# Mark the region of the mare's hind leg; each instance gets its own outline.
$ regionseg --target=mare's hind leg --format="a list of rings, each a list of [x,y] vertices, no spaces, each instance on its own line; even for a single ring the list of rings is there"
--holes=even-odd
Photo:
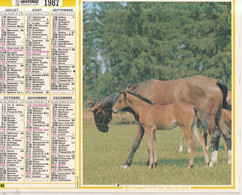
[[[213,167],[213,165],[217,162],[218,150],[219,144],[219,140],[221,136],[221,132],[216,128],[215,132],[212,135],[211,133],[212,141],[212,146],[213,150],[211,160],[209,164],[209,167]]]
[[[216,124],[220,121],[218,121],[219,117],[216,117],[216,123],[215,122],[215,115],[211,115],[209,116],[210,115],[206,116],[208,120],[209,127],[210,133],[212,140],[212,152],[213,150],[211,158],[209,165],[209,167],[213,167],[213,166],[217,161],[218,151],[219,145],[219,141],[221,134],[220,130],[218,129]]]
[[[131,151],[128,158],[125,163],[121,166],[121,168],[126,169],[131,165],[132,161],[136,151],[138,148],[140,144],[144,134],[144,130],[142,126],[138,125],[137,128],[135,140],[133,142],[132,146]]]
[[[190,155],[188,168],[192,168],[193,166],[194,157],[195,149],[195,144],[196,144],[195,140],[193,136],[190,128],[181,127],[183,131],[184,132],[187,139],[188,144],[190,148]]]
[[[197,127],[194,127],[193,133],[198,141],[201,147],[202,147],[205,163],[208,167],[209,160],[207,152],[205,145],[205,140],[204,140],[202,135],[200,133]]]

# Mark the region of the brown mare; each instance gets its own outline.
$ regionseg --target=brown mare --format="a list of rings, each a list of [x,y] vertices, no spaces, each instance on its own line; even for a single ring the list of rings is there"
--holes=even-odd
[[[196,143],[193,135],[196,137],[203,150],[206,165],[208,165],[209,159],[205,148],[205,144],[204,140],[202,136],[199,132],[197,125],[199,118],[203,118],[199,121],[203,122],[202,126],[204,131],[208,131],[208,124],[205,116],[203,112],[199,109],[189,104],[182,102],[177,102],[172,104],[166,105],[153,104],[148,100],[140,96],[129,91],[126,91],[121,93],[121,94],[114,105],[112,109],[113,112],[116,113],[122,109],[130,107],[139,117],[138,122],[143,128],[147,137],[148,144],[149,160],[149,169],[156,167],[157,163],[156,146],[156,135],[155,130],[169,130],[174,128],[179,125],[183,131],[188,141],[189,145],[191,149],[189,163],[189,168],[193,166],[193,161]]]
[[[230,109],[226,101],[227,91],[227,87],[221,80],[209,78],[202,76],[194,76],[175,80],[165,81],[156,80],[152,79],[138,84],[129,86],[128,90],[140,95],[155,103],[163,105],[171,104],[180,101],[182,101],[200,108],[205,114],[209,124],[209,131],[213,140],[213,150],[212,159],[209,166],[212,167],[217,160],[217,156],[219,143],[219,139],[222,133],[226,140],[228,147],[228,151],[232,151],[231,138],[228,127],[220,124],[221,108]],[[111,120],[112,114],[112,106],[116,101],[119,95],[119,91],[99,100],[95,103],[93,103],[90,109],[94,114],[95,123],[99,131],[108,132],[108,124]],[[144,131],[143,127],[138,124],[135,139],[132,145],[130,153],[122,168],[126,168],[131,165],[134,155],[140,144],[143,137]],[[137,120],[136,115],[132,109],[124,109],[124,111],[131,112]],[[230,158],[227,163],[231,162]]]

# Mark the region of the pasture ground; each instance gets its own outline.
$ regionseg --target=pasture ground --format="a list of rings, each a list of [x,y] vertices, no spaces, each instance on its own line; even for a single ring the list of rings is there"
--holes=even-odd
[[[109,132],[105,133],[99,132],[93,122],[93,118],[87,117],[84,114],[83,137],[83,185],[114,185],[118,183],[121,185],[227,185],[231,184],[231,166],[227,164],[227,151],[224,150],[223,141],[220,139],[220,145],[217,164],[212,168],[206,168],[205,165],[202,150],[198,143],[196,145],[196,149],[193,168],[188,170],[187,167],[188,165],[189,155],[186,151],[186,140],[184,143],[184,151],[181,153],[178,152],[181,132],[180,128],[168,131],[157,131],[157,147],[158,165],[156,169],[148,170],[146,163],[148,158],[147,147],[147,140],[145,135],[134,157],[132,165],[126,170],[120,169],[121,165],[125,162],[130,152],[131,146],[136,133],[136,125],[117,125],[119,120],[115,117],[109,128]],[[209,154],[209,158],[211,158],[211,148]],[[88,118],[91,120],[84,120]]]

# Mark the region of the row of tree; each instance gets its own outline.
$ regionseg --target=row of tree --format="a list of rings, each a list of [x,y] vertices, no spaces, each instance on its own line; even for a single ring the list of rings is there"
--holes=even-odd
[[[153,78],[163,80],[168,80],[196,75],[201,75],[221,79],[231,88],[231,2],[182,2],[178,3],[162,2],[128,2],[124,3],[114,2],[83,2],[83,92],[84,100],[89,99],[97,99],[113,92],[118,88],[125,86],[131,83],[136,83]]]

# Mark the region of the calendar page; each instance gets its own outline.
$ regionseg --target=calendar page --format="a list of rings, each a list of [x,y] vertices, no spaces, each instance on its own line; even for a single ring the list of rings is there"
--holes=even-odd
[[[50,0],[0,0],[0,192],[94,192],[177,193],[241,193],[241,55],[241,2],[236,0],[207,1],[177,0],[140,1]]]

